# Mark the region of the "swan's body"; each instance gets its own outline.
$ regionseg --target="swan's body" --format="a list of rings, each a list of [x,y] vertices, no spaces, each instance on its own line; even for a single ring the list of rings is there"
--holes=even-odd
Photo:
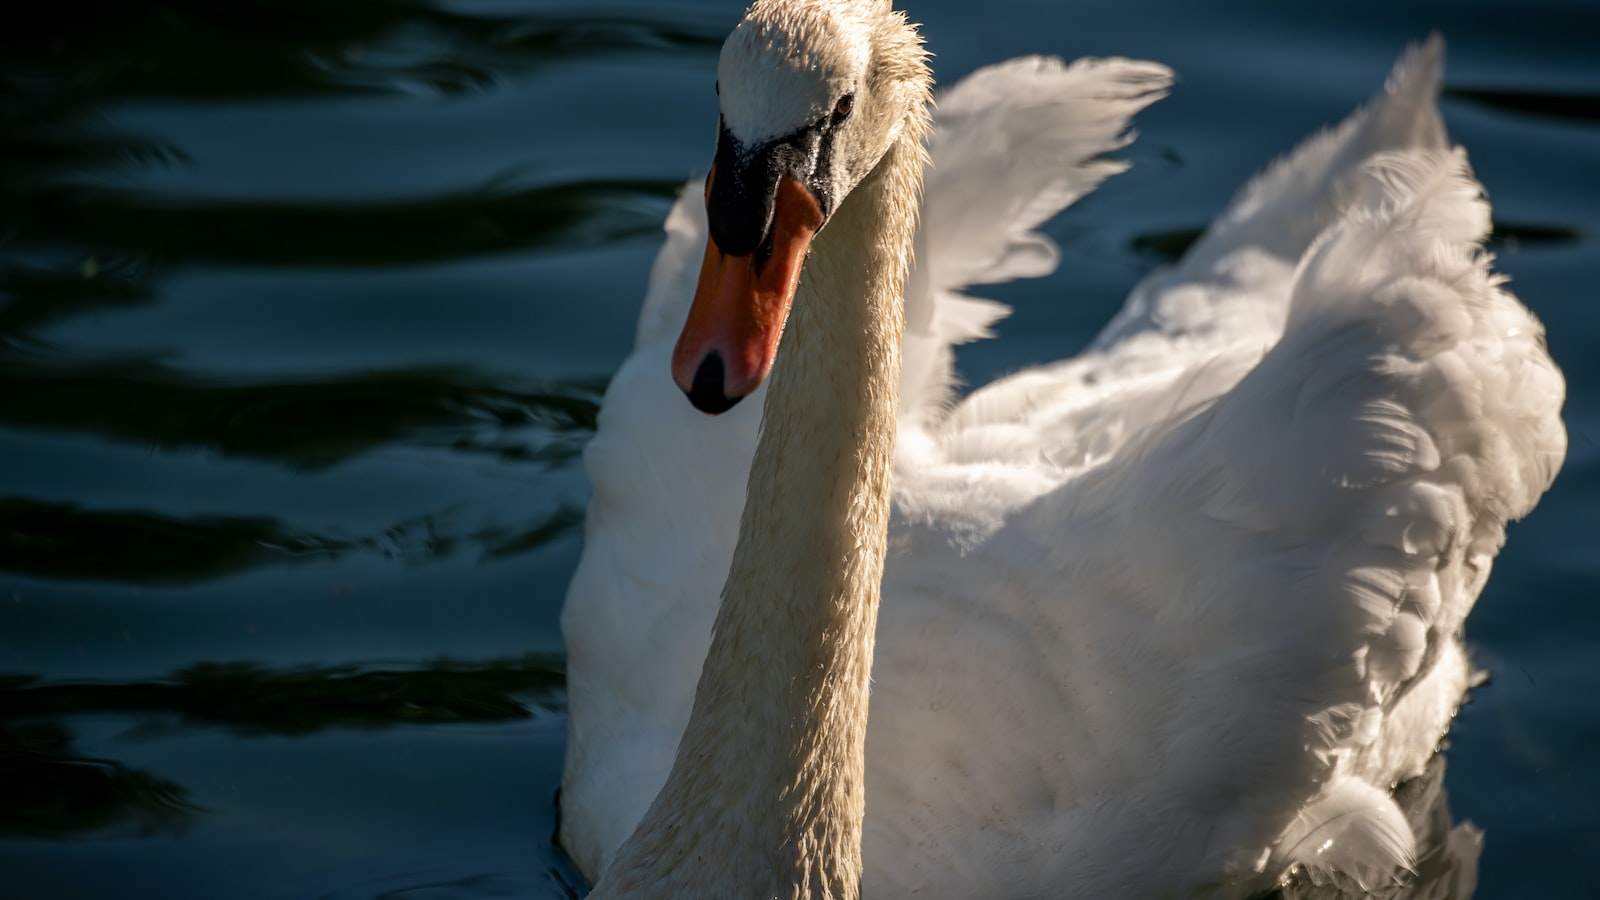
[[[1384,878],[1409,860],[1412,836],[1386,790],[1425,765],[1470,681],[1459,633],[1511,519],[1530,511],[1564,457],[1560,376],[1544,349],[1541,328],[1487,270],[1488,206],[1433,110],[1441,51],[1436,41],[1402,61],[1384,95],[1256,180],[1175,268],[1146,279],[1088,353],[999,381],[947,409],[951,343],[978,337],[1001,310],[956,294],[968,284],[1047,272],[1053,248],[1028,230],[1118,168],[1091,158],[1121,144],[1125,121],[1166,85],[1166,71],[1146,63],[1019,61],[978,75],[940,102],[915,273],[906,288],[905,366],[866,743],[862,895],[952,897],[1245,895],[1298,864]],[[610,386],[586,463],[595,487],[582,559],[565,607],[571,718],[561,839],[590,877],[614,871],[613,858],[668,779],[706,657],[719,590],[740,543],[729,596],[770,561],[744,544],[787,527],[804,531],[822,506],[756,472],[744,532],[739,529],[760,406],[752,400],[711,421],[690,409],[666,377],[706,227],[693,189],[672,213],[634,351]],[[688,789],[664,791],[640,835],[665,833],[660,808],[673,806],[676,834],[723,814],[762,828],[772,804],[743,787],[777,720],[696,709],[698,757],[716,756]],[[794,659],[787,628],[740,625],[751,645],[712,654],[702,687],[743,696],[750,673]],[[810,330],[836,336],[801,294],[774,380],[783,383],[789,354],[827,359],[834,342],[795,351]],[[843,217],[820,235],[801,286],[844,288],[826,274],[846,236]],[[886,452],[879,429],[859,436],[864,460]],[[793,435],[772,396],[763,430]],[[745,871],[786,874],[771,855],[744,861]],[[676,883],[685,894],[725,895],[693,880]],[[829,588],[857,590],[870,564]],[[869,542],[877,525],[838,524]],[[847,764],[817,779],[859,780]],[[623,854],[637,873],[639,836]],[[868,393],[878,415],[893,398]]]

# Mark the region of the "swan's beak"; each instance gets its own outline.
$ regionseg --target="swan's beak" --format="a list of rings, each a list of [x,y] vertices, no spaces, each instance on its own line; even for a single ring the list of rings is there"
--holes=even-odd
[[[767,235],[737,235],[738,245],[756,248],[742,256],[723,253],[716,238],[721,224],[714,221],[692,305],[672,357],[673,379],[697,409],[713,415],[726,411],[761,385],[770,370],[811,240],[826,218],[814,194],[789,175],[778,175],[770,228]],[[708,177],[708,197],[717,174],[715,166]]]

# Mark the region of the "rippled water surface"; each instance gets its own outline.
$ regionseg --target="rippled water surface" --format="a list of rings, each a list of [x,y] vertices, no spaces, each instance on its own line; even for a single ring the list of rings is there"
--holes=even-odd
[[[627,350],[659,226],[679,183],[710,161],[715,50],[742,8],[739,1],[67,0],[0,28],[0,897],[571,897],[583,886],[549,842],[564,734],[559,604],[578,551],[586,487],[577,461],[607,378]],[[1171,257],[1253,170],[1375,91],[1403,44],[1439,28],[1451,42],[1444,115],[1492,196],[1501,269],[1550,329],[1550,348],[1570,378],[1568,466],[1538,512],[1517,527],[1468,628],[1476,660],[1493,675],[1458,717],[1446,759],[1450,811],[1485,829],[1477,897],[1579,896],[1600,831],[1599,591],[1600,387],[1600,11],[1591,3],[1331,4],[907,0],[947,80],[1019,52],[1143,56],[1174,65],[1182,82],[1141,120],[1134,167],[1051,225],[1065,257],[1056,277],[989,291],[1017,307],[995,341],[966,348],[961,363],[972,381],[1075,351],[1108,318],[1139,275]]]

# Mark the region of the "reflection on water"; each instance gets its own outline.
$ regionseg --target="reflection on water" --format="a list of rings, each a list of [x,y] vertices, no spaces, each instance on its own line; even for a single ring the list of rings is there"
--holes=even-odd
[[[218,725],[242,734],[273,734],[303,736],[331,727],[383,728],[395,725],[510,721],[530,718],[530,705],[558,710],[564,677],[560,659],[532,654],[522,659],[473,663],[441,661],[421,668],[398,670],[352,665],[275,669],[251,663],[197,664],[160,681],[112,684],[36,683],[21,677],[0,684],[0,707],[11,720],[118,712],[150,716],[177,715],[182,726]]]
[[[583,885],[549,841],[565,726],[556,613],[579,539],[585,491],[578,465],[606,379],[626,349],[660,219],[681,181],[706,163],[714,54],[743,0],[566,3],[553,0],[89,0],[40,6],[0,28],[0,868],[16,896],[380,896],[579,896]],[[1402,43],[1442,26],[1457,51],[1445,110],[1497,202],[1495,246],[1525,299],[1551,324],[1552,349],[1572,378],[1573,459],[1536,521],[1520,528],[1468,632],[1491,667],[1531,673],[1497,682],[1459,722],[1450,778],[1456,810],[1486,828],[1488,839],[1450,817],[1443,757],[1399,795],[1425,839],[1416,882],[1402,890],[1296,883],[1283,897],[1471,896],[1482,865],[1486,897],[1562,882],[1559,864],[1529,873],[1528,858],[1589,845],[1593,778],[1575,768],[1599,733],[1572,700],[1595,689],[1581,617],[1560,615],[1600,586],[1594,564],[1575,562],[1582,510],[1599,506],[1594,408],[1576,382],[1593,377],[1592,314],[1600,137],[1585,10],[1553,8],[1525,44],[1471,2],[1440,10],[1343,7],[1353,25],[1279,17],[1254,4],[1164,8],[1156,31],[1148,8],[909,1],[946,73],[1022,52],[1126,53],[1175,63],[1186,82],[1142,120],[1135,168],[1053,226],[1071,276],[996,292],[1018,308],[1005,339],[962,351],[974,382],[1082,346],[1139,273],[1179,256],[1242,175],[1367,92]]]
[[[415,0],[348,0],[332,5],[312,0],[88,0],[41,7],[35,14],[14,20],[0,38],[8,59],[0,80],[13,90],[24,109],[99,104],[115,99],[153,96],[211,101],[251,97],[316,96],[356,91],[397,92],[423,85],[439,93],[484,88],[529,68],[612,54],[714,52],[722,43],[725,15],[643,4],[625,9],[515,10],[515,15],[464,14]]]
[[[1600,122],[1600,94],[1568,93],[1553,93],[1482,88],[1453,88],[1446,91],[1446,96],[1460,99],[1493,108],[1521,114],[1572,119],[1591,122]]]
[[[57,840],[128,828],[141,838],[160,832],[178,830],[197,811],[181,785],[126,766],[114,760],[87,757],[73,751],[71,734],[60,721],[17,721],[9,711],[0,722],[0,777],[8,787],[4,800],[0,802],[0,837]],[[0,685],[0,692],[11,693],[11,689]]]
[[[194,665],[163,681],[103,684],[41,684],[26,676],[0,679],[0,780],[9,786],[0,800],[0,836],[59,839],[130,827],[139,836],[178,829],[205,811],[189,800],[189,791],[179,783],[142,772],[111,759],[89,757],[75,751],[67,720],[110,713],[133,714],[143,724],[136,729],[146,738],[177,729],[220,726],[242,735],[274,734],[304,737],[329,728],[383,729],[396,726],[507,722],[531,718],[530,706],[560,711],[564,678],[559,659],[534,655],[518,660],[477,663],[440,662],[418,669],[394,670],[345,666],[275,670],[247,663]]]
[[[379,446],[398,443],[446,443],[455,448],[557,463],[571,461],[592,432],[600,388],[596,382],[556,385],[543,390],[518,389],[469,372],[414,370],[332,376],[326,380],[228,384],[174,372],[159,364],[143,361],[71,361],[18,351],[0,354],[0,425],[87,433],[159,448],[201,447],[229,455],[275,460],[297,468],[313,469],[333,465]],[[502,433],[517,428],[538,430],[540,441],[510,440]]]
[[[136,269],[128,260],[140,260],[138,269],[163,261],[210,262],[245,265],[336,266],[410,264],[506,251],[577,249],[658,233],[659,215],[646,215],[647,201],[675,198],[677,182],[614,181],[565,184],[523,190],[488,184],[477,194],[356,206],[332,206],[307,203],[217,203],[173,202],[95,187],[65,186],[36,189],[13,199],[15,213],[24,224],[12,239],[17,248],[80,243],[91,250],[90,263],[59,275],[86,281]]]

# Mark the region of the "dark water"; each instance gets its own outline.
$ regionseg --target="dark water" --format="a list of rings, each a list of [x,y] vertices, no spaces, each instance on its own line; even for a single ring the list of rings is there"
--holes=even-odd
[[[566,897],[582,887],[549,843],[564,732],[558,608],[576,554],[586,489],[577,462],[606,379],[627,350],[659,224],[681,179],[705,168],[711,148],[713,59],[740,2],[80,0],[40,7],[0,28],[0,897]],[[1457,718],[1447,758],[1451,810],[1486,830],[1477,897],[1512,898],[1586,894],[1586,856],[1600,845],[1599,523],[1600,311],[1600,11],[1592,2],[1304,5],[911,1],[946,79],[1016,53],[1123,54],[1168,62],[1183,81],[1141,121],[1134,168],[1050,226],[1065,254],[1056,278],[991,291],[1018,308],[999,338],[962,355],[972,381],[1074,351],[1109,317],[1130,285],[1209,219],[1248,173],[1374,91],[1401,46],[1437,27],[1452,43],[1444,115],[1492,195],[1501,268],[1549,327],[1551,349],[1570,379],[1571,456],[1556,488],[1512,536],[1468,629],[1476,658],[1493,676]]]

